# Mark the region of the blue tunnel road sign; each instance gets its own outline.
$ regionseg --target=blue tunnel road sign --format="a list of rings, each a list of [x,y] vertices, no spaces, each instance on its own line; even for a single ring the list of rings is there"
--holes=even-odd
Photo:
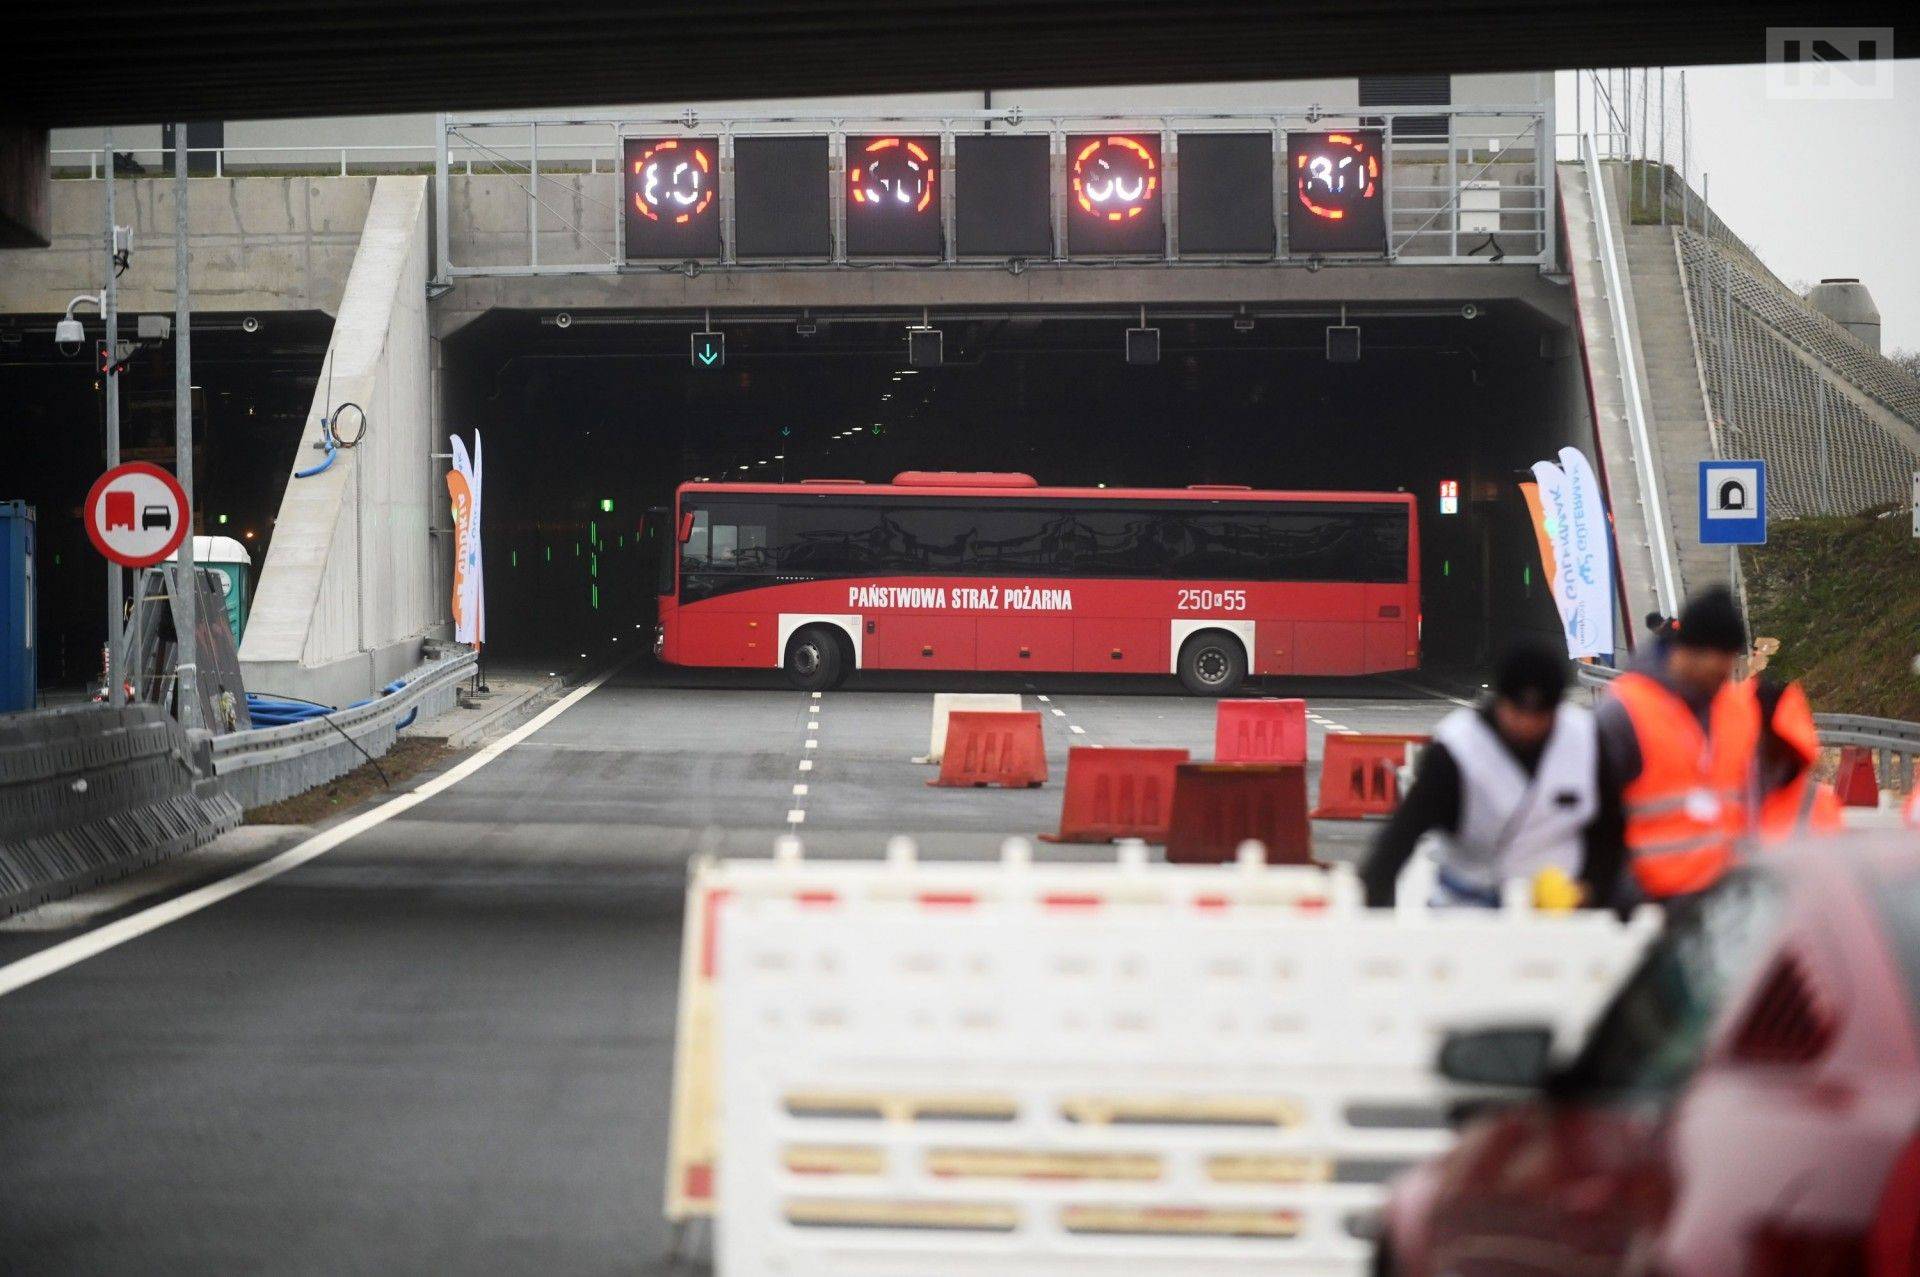
[[[1766,463],[1761,460],[1727,460],[1699,462],[1699,539],[1702,545],[1751,545],[1766,543]]]

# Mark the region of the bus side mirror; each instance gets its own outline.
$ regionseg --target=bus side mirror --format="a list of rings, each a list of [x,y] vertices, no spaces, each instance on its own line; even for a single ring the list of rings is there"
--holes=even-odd
[[[678,542],[684,544],[690,541],[694,523],[694,515],[690,512],[682,513],[678,531]]]

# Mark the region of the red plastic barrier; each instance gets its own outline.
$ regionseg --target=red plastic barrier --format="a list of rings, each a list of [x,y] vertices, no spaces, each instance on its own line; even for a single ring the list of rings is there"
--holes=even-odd
[[[1040,835],[1048,842],[1103,842],[1118,838],[1137,838],[1156,843],[1165,842],[1172,809],[1177,767],[1190,759],[1186,749],[1072,747],[1069,751],[1060,832]]]
[[[1425,744],[1430,737],[1410,734],[1331,734],[1326,737],[1319,787],[1319,802],[1311,814],[1316,819],[1359,819],[1372,815],[1390,814],[1399,801],[1397,770],[1403,763],[1407,744]]]
[[[1043,743],[1041,715],[1036,711],[1012,712],[954,711],[950,716],[939,776],[927,784],[940,787],[997,786],[1009,788],[1036,787],[1046,782],[1048,772]]]
[[[1217,762],[1269,762],[1303,764],[1307,761],[1306,704],[1302,699],[1261,698],[1218,701],[1217,708],[1214,756]]]
[[[1835,790],[1843,806],[1874,808],[1879,805],[1879,783],[1872,751],[1865,747],[1843,745],[1834,784]]]
[[[1171,863],[1222,863],[1233,860],[1239,843],[1251,838],[1265,844],[1269,864],[1310,864],[1310,828],[1308,822],[1305,765],[1299,764],[1255,763],[1188,763],[1178,765],[1172,815],[1167,838],[1167,860]]]

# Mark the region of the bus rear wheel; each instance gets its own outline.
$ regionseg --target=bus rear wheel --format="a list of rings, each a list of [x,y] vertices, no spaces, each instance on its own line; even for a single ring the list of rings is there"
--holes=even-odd
[[[1206,696],[1228,696],[1239,689],[1247,674],[1246,656],[1237,637],[1223,631],[1202,631],[1190,637],[1182,647],[1178,664],[1179,677],[1190,693]]]
[[[840,642],[825,626],[809,626],[796,633],[789,641],[784,660],[784,669],[791,684],[802,691],[824,691],[836,686],[843,677],[843,662]]]

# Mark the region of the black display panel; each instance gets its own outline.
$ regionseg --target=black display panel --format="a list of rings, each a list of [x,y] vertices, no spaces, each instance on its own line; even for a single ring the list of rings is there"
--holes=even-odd
[[[1357,129],[1338,132],[1289,134],[1288,141],[1288,249],[1289,253],[1356,252],[1384,253],[1386,249],[1385,182],[1381,129]]]
[[[1270,256],[1276,247],[1273,199],[1273,137],[1266,133],[1193,133],[1179,135],[1179,251],[1183,254],[1229,254]]]
[[[718,198],[719,153],[717,139],[708,137],[640,138],[623,138],[625,256],[630,260],[661,259],[679,260],[718,259],[722,251],[721,220]]]
[[[944,249],[941,215],[940,139],[926,136],[878,135],[847,137],[845,163],[845,220],[846,250],[849,256],[940,256]]]
[[[1049,171],[1049,139],[1044,136],[962,136],[955,139],[956,252],[964,256],[1049,258],[1053,251]]]
[[[828,140],[825,136],[737,137],[733,149],[735,254],[737,258],[768,257],[829,257],[832,251],[829,200],[830,173]]]
[[[1164,253],[1164,191],[1160,138],[1155,134],[1104,134],[1067,136],[1067,239],[1069,256]]]

